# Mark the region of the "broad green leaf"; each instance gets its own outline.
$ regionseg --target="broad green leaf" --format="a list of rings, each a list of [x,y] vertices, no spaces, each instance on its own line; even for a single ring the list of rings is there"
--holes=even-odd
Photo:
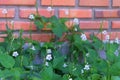
[[[10,56],[6,54],[0,54],[0,62],[2,65],[3,66],[6,68],[12,68],[14,66],[15,62],[15,60]]]
[[[39,29],[42,29],[44,26],[42,22],[38,20],[35,20],[34,23]]]

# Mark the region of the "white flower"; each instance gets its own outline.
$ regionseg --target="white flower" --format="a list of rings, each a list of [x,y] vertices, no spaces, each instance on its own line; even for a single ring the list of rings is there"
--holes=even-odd
[[[3,14],[7,14],[8,13],[7,9],[3,9],[2,12]]]
[[[75,26],[74,31],[78,32],[76,31],[78,31],[76,27]]]
[[[110,40],[110,43],[113,44],[113,40]]]
[[[79,20],[76,18],[74,18],[73,23],[77,25],[79,24]]]
[[[86,35],[82,33],[80,37],[81,37],[83,41],[86,41],[87,39]]]
[[[107,34],[105,37],[105,40],[109,40],[110,38],[109,34],[108,36]]]
[[[33,20],[34,19],[34,15],[32,14],[30,14],[29,17],[29,19]]]
[[[31,66],[27,66],[32,70],[34,69],[34,66],[33,65],[29,65]]]
[[[74,80],[71,78],[69,78],[69,80]]]
[[[83,68],[81,71],[82,75],[84,72]]]
[[[29,49],[36,50],[34,46],[33,46]]]
[[[68,66],[65,62],[63,65],[64,69],[65,68]]]
[[[13,52],[12,56],[17,57],[19,55],[17,51]]]
[[[49,63],[47,62],[44,63],[46,64],[44,65],[49,66]]]
[[[53,55],[49,54],[46,56],[46,60],[50,61],[51,59],[52,61],[52,56]]]
[[[86,57],[89,57],[89,53],[86,53]]]
[[[10,24],[13,25],[14,25],[14,21],[11,21]]]
[[[119,51],[117,50],[113,53],[117,56],[119,55]]]
[[[89,70],[90,69],[90,65],[86,64],[84,68],[84,70]]]
[[[101,32],[103,33],[102,34],[106,35],[107,33],[107,31],[105,30]]]
[[[52,11],[52,7],[48,7],[47,10],[47,11],[51,12]]]
[[[67,8],[65,11],[65,15],[69,15],[69,10]]]
[[[115,39],[115,43],[119,44],[119,38],[117,36]]]
[[[48,53],[52,53],[51,49],[47,49],[47,53],[50,54]]]

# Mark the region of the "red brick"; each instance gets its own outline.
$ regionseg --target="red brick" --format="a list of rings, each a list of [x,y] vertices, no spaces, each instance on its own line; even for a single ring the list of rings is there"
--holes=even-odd
[[[49,33],[48,35],[48,33],[44,33],[40,34],[39,33],[37,34],[33,33],[32,35],[32,39],[37,41],[44,42],[48,42],[53,38],[55,37],[53,35]],[[23,38],[30,38],[30,34],[23,34]],[[18,34],[14,34],[15,37],[18,37]]]
[[[52,1],[53,6],[75,6],[75,0],[68,0],[70,1],[67,0],[41,0],[41,5],[45,5],[46,6],[51,5],[51,1]]]
[[[0,5],[13,5],[11,6],[15,5],[17,6],[20,5],[28,6],[35,5],[36,4],[36,0],[0,0]]]
[[[113,2],[112,6],[116,7],[120,7],[120,0],[112,0]]]
[[[4,8],[0,8],[0,18],[7,18],[5,17],[9,18],[13,18],[15,14],[15,9],[14,8],[8,9],[7,10],[8,14],[7,12],[7,17],[6,15],[2,13],[3,9],[6,9]]]
[[[20,18],[28,18],[30,14],[36,14],[36,9],[20,9]],[[50,17],[51,15],[50,11],[49,13],[46,9],[39,9],[38,11],[41,16],[43,16]],[[52,11],[52,16],[53,14],[54,16],[54,11]]]
[[[112,21],[112,28],[115,29],[120,29],[120,21]]]
[[[96,10],[95,13],[95,17],[100,18],[115,18],[120,17],[120,10],[116,9],[112,10]]]
[[[26,22],[16,21],[14,23],[14,30],[18,30],[22,29],[26,31],[28,31],[30,28],[30,22]],[[6,22],[0,22],[0,28],[1,26],[0,31],[5,31],[6,29],[6,25],[5,27]],[[33,27],[30,29],[35,30],[36,30],[36,28],[34,24],[32,22],[31,26]],[[11,28],[12,30],[13,27],[9,21],[8,25],[10,29]]]
[[[59,9],[59,17],[61,18],[65,17],[66,18],[91,18],[92,16],[92,10],[90,9],[70,9],[69,11],[69,15],[66,15],[65,13],[65,9],[61,9],[60,11]]]
[[[109,6],[109,0],[80,0],[79,5],[82,6],[96,6],[94,7],[101,6]]]
[[[102,21],[104,22],[100,21],[80,21],[80,28],[83,29],[89,29],[87,30],[92,29],[100,29],[100,26],[103,25],[102,29],[103,28],[104,29],[108,29],[108,21]]]

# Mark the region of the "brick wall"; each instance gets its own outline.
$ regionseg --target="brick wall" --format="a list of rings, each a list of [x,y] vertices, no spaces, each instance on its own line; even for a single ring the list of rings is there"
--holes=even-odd
[[[52,0],[53,7],[54,9],[53,14],[54,14],[59,17],[67,17],[71,19],[75,18],[74,17],[79,19],[80,21],[80,28],[86,31],[87,33],[91,32],[95,31],[94,32],[98,30],[100,26],[101,22],[103,22],[103,29],[105,29],[108,31],[110,31],[113,36],[112,35],[112,39],[115,38],[116,33],[117,33],[119,38],[120,38],[120,31],[119,33],[120,25],[120,8],[119,10],[120,4],[120,0]],[[39,13],[44,16],[49,17],[50,15],[50,14],[46,9],[47,7],[51,5],[51,0],[0,0],[0,32],[4,31],[6,30],[5,26],[5,22],[6,18],[4,14],[2,14],[2,10],[5,9],[9,10],[8,11],[7,18],[9,22],[9,25],[11,28],[10,21],[14,21],[14,25],[15,35],[17,34],[16,31],[22,28],[24,30],[25,30],[24,36],[27,37],[29,36],[28,31],[30,26],[30,22],[28,18],[28,17],[31,13],[35,13],[36,11],[35,6],[37,2],[39,9]],[[40,31],[36,29],[35,25],[33,24],[32,23],[32,28],[33,32],[32,37],[33,39],[41,41],[49,41],[50,37],[51,39],[51,35],[50,33],[42,32],[40,35]],[[68,8],[70,12],[69,17],[65,15],[65,10],[67,10]],[[0,37],[6,36],[1,34]],[[1,37],[0,40],[3,40]]]

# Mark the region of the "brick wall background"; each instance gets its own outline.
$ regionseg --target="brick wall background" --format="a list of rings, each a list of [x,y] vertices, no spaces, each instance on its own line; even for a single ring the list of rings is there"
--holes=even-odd
[[[84,30],[88,33],[97,31],[100,27],[101,22],[103,21],[103,29],[107,29],[106,30],[111,32],[112,36],[112,39],[115,38],[116,32],[119,38],[120,38],[120,17],[120,8],[119,10],[120,4],[120,0],[52,0],[53,7],[54,9],[53,14],[59,17],[67,17],[71,19],[75,18],[74,17],[79,19],[80,21],[80,28]],[[44,16],[49,17],[50,15],[50,13],[46,10],[48,6],[52,5],[51,4],[51,0],[0,0],[0,32],[1,32],[6,30],[5,26],[5,22],[6,18],[4,14],[2,14],[2,10],[5,9],[9,10],[8,11],[7,18],[10,23],[10,21],[14,21],[14,25],[15,35],[16,35],[18,30],[22,28],[24,31],[25,29],[24,36],[27,37],[29,36],[28,32],[30,25],[30,21],[28,18],[28,17],[31,13],[35,13],[36,11],[35,6],[37,2],[39,9],[39,13]],[[51,37],[51,33],[41,32],[39,31],[41,30],[37,30],[33,23],[32,26],[32,31],[33,29],[32,37],[34,40],[45,41],[49,41],[49,40]],[[69,17],[65,15],[65,10],[68,10],[68,8],[70,12]],[[0,37],[3,37],[7,35],[0,34]],[[11,27],[11,24],[9,23],[9,27]],[[1,41],[4,39],[0,38]]]

